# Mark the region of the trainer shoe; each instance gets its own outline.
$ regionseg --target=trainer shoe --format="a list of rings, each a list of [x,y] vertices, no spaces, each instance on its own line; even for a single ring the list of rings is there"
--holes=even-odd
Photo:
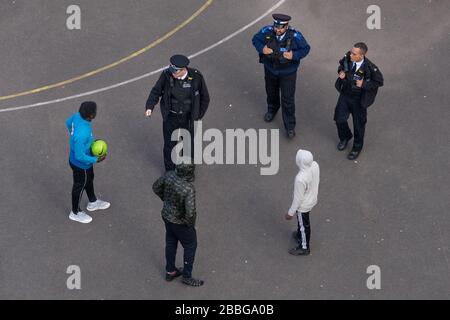
[[[85,224],[87,224],[91,222],[92,221],[92,217],[83,212],[78,212],[76,215],[72,210],[68,218],[71,220]]]
[[[91,211],[104,210],[109,208],[111,204],[108,202],[100,200],[98,200],[92,203],[90,201],[87,207],[87,210],[93,212]]]
[[[174,280],[176,278],[182,275],[182,269],[179,269],[177,267],[173,274],[168,273],[166,272],[165,280],[169,282]]]
[[[304,249],[300,246],[294,248],[289,250],[289,254],[297,256],[306,256],[310,254],[310,249]]]
[[[204,283],[204,281],[203,280],[195,279],[191,277],[192,278],[184,278],[182,279],[182,283],[188,286],[199,287],[203,285]]]

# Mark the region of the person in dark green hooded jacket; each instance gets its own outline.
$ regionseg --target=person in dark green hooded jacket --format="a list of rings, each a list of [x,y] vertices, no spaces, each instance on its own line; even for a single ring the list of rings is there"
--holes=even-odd
[[[165,250],[166,260],[166,280],[170,281],[182,275],[184,284],[197,287],[203,285],[204,281],[192,278],[192,272],[197,246],[197,238],[195,226],[196,220],[195,188],[192,182],[194,177],[195,165],[187,164],[179,164],[174,171],[167,172],[153,184],[153,192],[164,202],[161,214],[166,228],[166,246]],[[180,242],[184,249],[184,265],[183,269],[176,268],[175,264],[178,242]]]

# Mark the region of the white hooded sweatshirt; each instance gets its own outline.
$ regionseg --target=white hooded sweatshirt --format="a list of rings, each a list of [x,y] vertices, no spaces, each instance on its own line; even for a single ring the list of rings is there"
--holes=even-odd
[[[303,150],[298,150],[296,157],[296,162],[300,170],[295,179],[293,199],[292,205],[288,213],[289,215],[293,216],[297,213],[295,212],[304,213],[310,212],[317,203],[320,175],[319,165],[313,160],[313,156],[309,151]]]

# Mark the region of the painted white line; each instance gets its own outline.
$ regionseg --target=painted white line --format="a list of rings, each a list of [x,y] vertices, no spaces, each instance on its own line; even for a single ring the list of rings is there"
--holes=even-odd
[[[98,89],[62,98],[53,100],[36,103],[28,105],[0,109],[0,113],[16,111],[34,108],[54,104],[87,96],[111,90],[138,81],[156,74],[161,72],[168,67],[165,66],[151,72],[113,85]],[[272,7],[266,12],[262,15],[245,26],[214,44],[200,51],[189,56],[189,58],[194,58],[205,53],[230,40],[254,25],[271,13],[273,11],[283,4],[287,0],[280,0]]]

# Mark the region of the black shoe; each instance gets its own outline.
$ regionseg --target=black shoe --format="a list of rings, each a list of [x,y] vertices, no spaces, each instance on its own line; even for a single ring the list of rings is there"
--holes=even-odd
[[[165,280],[169,282],[174,280],[176,278],[182,275],[182,269],[177,269],[176,268],[174,276],[166,272]]]
[[[305,256],[310,254],[310,249],[304,249],[299,246],[289,250],[289,254],[297,256]]]
[[[202,286],[205,283],[203,282],[205,281],[192,278],[183,278],[182,281],[182,283],[189,286],[198,287]]]
[[[337,148],[339,151],[343,151],[347,147],[349,140],[343,140],[342,142],[341,140],[337,146]]]
[[[294,129],[290,130],[287,130],[287,137],[290,139],[294,138],[296,134]]]
[[[264,121],[266,122],[270,122],[273,121],[274,117],[275,119],[275,114],[271,113],[272,112],[267,112],[264,117]]]
[[[347,158],[350,160],[356,160],[359,156],[361,152],[361,151],[352,150],[348,155]]]

